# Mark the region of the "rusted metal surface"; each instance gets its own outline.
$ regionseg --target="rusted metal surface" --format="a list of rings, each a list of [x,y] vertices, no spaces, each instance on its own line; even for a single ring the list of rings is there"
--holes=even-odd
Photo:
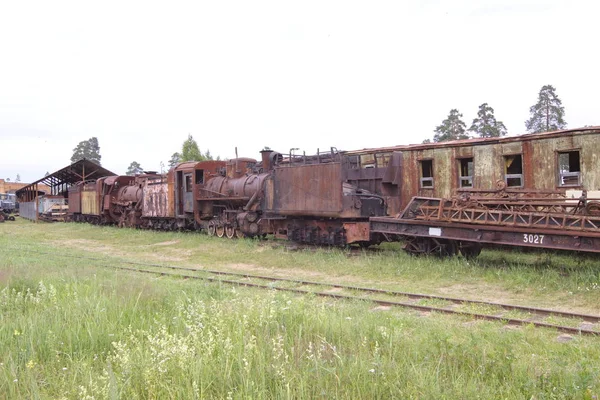
[[[550,199],[533,198],[508,200],[503,198],[476,200],[415,198],[400,218],[407,219],[415,219],[427,221],[438,221],[495,226],[504,226],[535,229],[541,232],[546,232],[551,229],[558,230],[585,232],[600,234],[600,217],[595,210],[593,215],[588,215],[588,200],[584,198],[576,202],[568,199]],[[591,204],[599,204],[597,200]]]
[[[356,187],[381,196],[385,200],[387,207],[387,214],[394,215],[401,211],[400,194],[400,188],[402,184],[402,154],[398,152],[390,152],[383,150],[384,151],[361,152],[363,153],[345,155],[344,160],[342,178],[345,182]]]
[[[273,175],[273,192],[268,194],[273,199],[267,204],[272,204],[272,208],[266,210],[283,215],[306,215],[310,213],[316,216],[325,216],[334,217],[339,216],[343,209],[342,198],[342,179],[340,162],[331,164],[322,164],[275,168]]]
[[[497,189],[502,182],[510,189],[535,191],[546,190],[566,190],[572,188],[591,190],[600,188],[600,175],[595,170],[600,149],[600,142],[598,138],[600,127],[591,127],[564,131],[525,135],[514,137],[464,140],[434,144],[412,145],[396,149],[402,156],[401,208],[405,207],[413,196],[449,198],[458,190],[469,190],[460,186],[460,160],[472,157],[473,167],[473,190],[488,190]],[[433,166],[433,184],[426,188],[422,182],[422,162],[431,162]],[[574,153],[574,159],[579,162],[564,165],[569,153]],[[558,161],[561,153],[563,162]]]
[[[477,199],[444,199],[415,197],[398,218],[371,218],[371,232],[409,238],[405,249],[411,253],[453,255],[459,250],[466,255],[477,255],[468,253],[476,250],[470,245],[462,246],[464,242],[494,244],[592,252],[600,252],[600,201],[583,196],[577,200],[569,199],[563,196],[545,197],[540,194],[536,197],[529,193],[529,197],[498,198],[484,197]]]
[[[159,176],[155,178],[147,178],[142,181],[143,200],[142,209],[142,217],[147,218],[174,218],[174,209],[171,196],[168,195],[173,189],[173,180],[168,181],[167,176]]]
[[[235,158],[226,162],[226,177],[230,179],[234,179],[242,177],[247,174],[252,174],[257,163],[256,159],[248,158]]]
[[[371,240],[370,236],[370,232],[369,221],[365,222],[347,222],[342,225],[344,229],[347,243],[351,244],[353,243],[368,242]]]
[[[74,185],[69,188],[68,193],[68,208],[69,206],[68,212],[70,215],[77,214],[81,214],[81,199],[82,195],[81,195],[83,188],[83,183],[81,182]]]
[[[388,235],[399,235],[403,237],[431,238],[439,240],[461,242],[465,241],[483,244],[541,248],[589,252],[600,252],[600,237],[575,234],[562,233],[562,231],[548,232],[542,232],[530,229],[501,227],[502,226],[482,226],[478,227],[473,225],[438,222],[430,222],[414,220],[401,220],[389,218],[371,218],[371,228],[373,232],[382,233]],[[441,255],[454,255],[455,251]]]

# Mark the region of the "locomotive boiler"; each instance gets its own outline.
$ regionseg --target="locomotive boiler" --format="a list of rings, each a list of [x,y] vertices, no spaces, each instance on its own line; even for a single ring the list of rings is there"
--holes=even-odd
[[[230,238],[247,236],[251,237],[271,233],[268,224],[263,219],[263,203],[265,182],[271,176],[273,166],[283,157],[278,153],[269,151],[263,151],[261,162],[251,158],[238,158],[228,161],[222,174],[211,178],[198,187],[196,200],[197,208],[196,218],[206,229],[209,235],[224,236]]]

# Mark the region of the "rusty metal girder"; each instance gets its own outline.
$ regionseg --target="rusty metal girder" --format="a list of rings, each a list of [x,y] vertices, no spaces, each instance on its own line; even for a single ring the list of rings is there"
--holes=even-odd
[[[480,203],[463,205],[451,200],[424,198],[414,198],[401,216],[402,219],[411,219],[481,225],[518,227],[523,228],[577,231],[600,235],[600,217],[592,215],[574,214],[578,209],[577,203],[548,204],[524,202],[512,205],[502,204],[492,208]],[[586,210],[584,208],[578,207],[580,211]]]
[[[462,242],[469,242],[481,244],[506,245],[511,246],[530,247],[600,253],[600,235],[586,236],[565,231],[538,231],[531,229],[513,228],[502,226],[481,226],[452,223],[446,223],[439,221],[404,220],[386,217],[371,218],[371,232],[402,237],[434,238]]]

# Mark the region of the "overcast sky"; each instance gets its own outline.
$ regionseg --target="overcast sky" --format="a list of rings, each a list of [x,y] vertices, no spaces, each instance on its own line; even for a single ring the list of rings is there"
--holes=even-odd
[[[345,150],[416,143],[433,136],[433,131],[454,107],[460,110],[468,128],[482,103],[487,102],[512,135],[526,132],[524,123],[542,85],[553,84],[565,108],[568,128],[600,124],[599,14],[600,1],[517,0],[393,1],[163,1],[100,1],[0,1],[0,177],[32,182],[67,165],[78,142],[97,136],[104,167],[122,175],[133,160],[147,170],[159,170],[191,133],[202,150],[224,158],[234,158],[236,145],[240,156],[259,158],[258,151],[267,146],[284,153],[296,147],[311,153],[332,147]]]

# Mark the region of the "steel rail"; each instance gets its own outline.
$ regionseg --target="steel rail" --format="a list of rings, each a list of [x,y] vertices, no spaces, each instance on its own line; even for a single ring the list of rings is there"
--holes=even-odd
[[[116,260],[121,263],[141,266],[199,273],[205,273],[223,276],[233,276],[251,279],[256,279],[305,285],[320,286],[370,293],[406,297],[412,299],[430,299],[450,302],[454,304],[467,305],[471,304],[497,307],[506,311],[519,311],[531,313],[535,316],[554,316],[582,320],[587,322],[596,323],[600,322],[600,316],[585,314],[580,314],[554,310],[492,302],[456,298],[364,287],[322,282],[277,277],[234,272],[155,264],[121,260]],[[531,324],[542,327],[554,328],[564,332],[600,335],[600,331],[562,326],[538,321],[527,320],[453,310],[445,308],[427,306],[410,303],[361,297],[291,288],[284,288],[241,281],[191,275],[178,274],[109,265],[101,265],[106,267],[131,271],[149,273],[165,276],[170,276],[220,282],[245,286],[307,294],[314,294],[319,296],[344,299],[370,301],[380,305],[407,307],[423,311],[431,311],[472,317],[478,319],[501,321],[513,325],[522,325]],[[32,250],[31,252],[47,255],[56,255],[69,258],[76,258],[102,262],[111,261],[104,258],[90,257],[84,257]]]
[[[316,292],[300,289],[275,287],[271,285],[263,285],[255,283],[209,277],[204,277],[193,275],[187,275],[176,273],[171,273],[127,267],[109,266],[104,267],[158,275],[188,279],[196,279],[264,289],[282,291],[308,295],[308,294],[323,297],[345,300],[366,301],[384,306],[393,306],[414,309],[421,311],[432,312],[437,312],[447,314],[458,315],[483,320],[502,322],[511,325],[517,326],[532,325],[538,327],[551,328],[561,332],[585,335],[600,336],[600,331],[553,324],[531,320],[527,320],[484,314],[467,312],[429,306],[418,305],[409,303],[385,300],[322,292]],[[194,270],[201,272],[202,270]]]

